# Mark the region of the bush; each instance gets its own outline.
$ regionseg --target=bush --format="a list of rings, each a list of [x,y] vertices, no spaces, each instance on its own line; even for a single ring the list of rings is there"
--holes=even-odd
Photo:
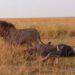
[[[62,37],[67,35],[67,31],[63,30],[57,30],[53,31],[48,31],[48,36],[51,37],[61,37],[62,35]]]

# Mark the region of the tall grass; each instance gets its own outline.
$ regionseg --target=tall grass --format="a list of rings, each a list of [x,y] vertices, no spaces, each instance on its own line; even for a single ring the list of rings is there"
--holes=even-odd
[[[42,26],[44,25],[37,25],[33,27],[40,31],[41,36],[47,38],[55,38],[66,37],[70,37],[70,33],[73,32],[75,32],[75,26],[73,25],[74,26],[68,25],[69,26],[65,25],[63,25],[59,24],[61,25],[57,24],[52,24],[54,25],[50,25],[44,26],[46,25]]]

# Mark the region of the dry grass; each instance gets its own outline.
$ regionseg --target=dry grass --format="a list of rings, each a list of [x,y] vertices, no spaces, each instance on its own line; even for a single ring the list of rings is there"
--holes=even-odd
[[[33,57],[34,56],[30,57],[28,54],[27,55],[24,51],[26,47],[24,46],[16,46],[18,47],[11,45],[1,38],[0,39],[0,75],[64,75],[62,74],[67,75],[74,75],[75,73],[75,58],[60,58],[59,61],[59,65],[54,66],[50,65],[51,60],[47,61],[44,63],[41,62],[39,56]],[[13,23],[18,28],[34,28],[38,29],[41,35],[42,41],[46,43],[49,41],[52,41],[53,44],[64,43],[71,45],[74,49],[75,45],[75,37],[70,37],[69,34],[70,32],[75,31],[75,18],[55,18],[50,19],[2,19],[0,20],[5,20]]]

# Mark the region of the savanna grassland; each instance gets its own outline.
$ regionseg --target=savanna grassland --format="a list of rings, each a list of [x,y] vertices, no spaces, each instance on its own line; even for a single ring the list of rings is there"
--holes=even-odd
[[[75,57],[65,58],[59,58],[59,64],[54,66],[50,64],[51,60],[50,59],[47,61],[43,63],[40,61],[40,57],[38,56],[35,57],[34,55],[32,56],[29,55],[24,52],[25,48],[26,49],[25,45],[21,46],[15,46],[11,45],[5,41],[1,36],[0,39],[0,75],[75,75]],[[37,29],[40,33],[41,39],[44,43],[46,43],[50,41],[54,44],[63,43],[70,45],[74,48],[75,51],[75,35],[74,37],[75,33],[75,18],[68,17],[70,18],[40,18],[34,19],[36,18],[32,19],[33,18],[29,19],[0,19],[1,20],[13,23],[16,27],[16,28],[20,29],[27,28],[33,28]],[[71,36],[71,34],[73,31],[73,36]]]

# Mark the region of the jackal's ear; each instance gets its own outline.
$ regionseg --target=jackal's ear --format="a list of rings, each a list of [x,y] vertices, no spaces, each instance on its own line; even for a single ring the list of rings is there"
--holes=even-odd
[[[48,44],[49,45],[52,43],[49,41]]]

